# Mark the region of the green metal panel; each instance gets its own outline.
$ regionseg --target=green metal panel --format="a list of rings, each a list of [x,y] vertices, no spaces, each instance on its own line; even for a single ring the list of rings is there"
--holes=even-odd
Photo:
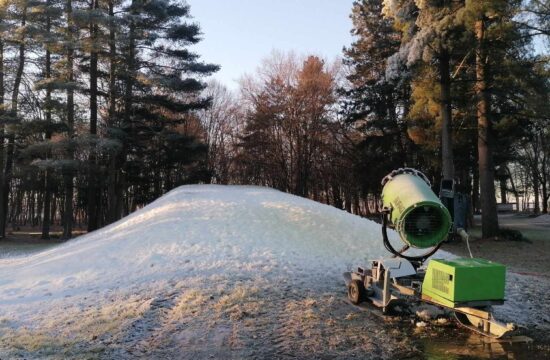
[[[504,265],[498,264],[487,260],[481,259],[458,258],[451,260],[431,260],[427,269],[422,288],[422,294],[430,297],[446,306],[452,306],[456,303],[461,302],[491,300],[496,301],[504,299],[505,283],[505,275],[506,269]]]
[[[447,238],[451,225],[451,217],[448,211],[444,206],[425,181],[416,175],[406,173],[397,175],[390,180],[384,187],[382,194],[382,200],[384,207],[391,209],[391,220],[403,241],[409,245],[416,248],[427,248],[435,246]]]

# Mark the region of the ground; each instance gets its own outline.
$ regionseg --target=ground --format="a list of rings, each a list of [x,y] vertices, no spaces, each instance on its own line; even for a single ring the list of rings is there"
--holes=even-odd
[[[502,263],[507,265],[509,269],[517,273],[528,274],[532,274],[538,276],[550,277],[550,215],[545,215],[538,217],[531,217],[521,214],[503,214],[499,216],[499,223],[502,228],[508,229],[519,230],[525,237],[527,241],[509,241],[479,240],[480,235],[480,231],[479,227],[480,217],[476,215],[475,222],[475,228],[471,231],[472,237],[471,248],[474,256],[484,258]],[[447,244],[444,248],[449,251],[460,256],[468,256],[467,248],[461,243],[455,243],[451,244]]]
[[[342,272],[355,265],[383,255],[377,224],[307,200],[260,188],[183,187],[128,218],[103,230],[29,256],[0,259],[0,358],[133,358],[230,359],[253,358],[346,359],[358,357],[376,359],[412,358],[424,359],[507,357],[547,358],[550,353],[548,345],[550,302],[547,295],[550,291],[546,272],[514,262],[508,280],[508,303],[499,313],[505,321],[516,321],[527,328],[523,331],[536,339],[531,347],[483,344],[480,338],[458,328],[450,321],[421,323],[414,315],[384,317],[374,308],[353,306],[346,301]],[[522,252],[540,253],[537,244],[522,243]],[[447,249],[460,255],[463,245],[450,244]],[[495,248],[520,245],[498,242]],[[17,249],[12,243],[10,253],[17,256]],[[499,260],[497,250],[489,254]],[[33,252],[42,245],[33,243]]]
[[[474,228],[469,231],[472,235],[471,242],[471,250],[474,256],[505,264],[508,268],[507,295],[508,314],[502,314],[513,320],[522,319],[525,327],[522,332],[533,338],[537,347],[544,350],[546,355],[550,353],[550,331],[547,330],[550,323],[550,274],[550,215],[535,217],[524,214],[512,214],[499,215],[499,223],[502,229],[519,230],[525,238],[525,241],[480,240],[480,217],[476,215]],[[457,242],[444,245],[444,249],[459,256],[470,256],[464,243]],[[533,314],[531,320],[523,319],[524,315],[530,312]]]

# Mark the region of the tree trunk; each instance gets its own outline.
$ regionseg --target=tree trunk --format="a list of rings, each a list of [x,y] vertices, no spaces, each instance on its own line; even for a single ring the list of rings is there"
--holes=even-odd
[[[11,103],[11,109],[14,116],[17,116],[18,109],[19,91],[25,64],[25,49],[26,51],[25,42],[25,32],[23,31],[20,38],[18,64],[16,73],[15,77]],[[24,6],[21,23],[21,28],[24,29],[26,25],[26,18],[27,10],[26,5]]]
[[[541,147],[543,151],[541,162],[542,165],[541,172],[542,196],[543,203],[542,204],[542,211],[544,214],[548,214],[548,203],[550,196],[548,189],[548,183],[550,174],[549,173],[550,168],[549,167],[549,161],[548,157],[549,149],[546,139],[541,135]]]
[[[519,194],[515,185],[514,178],[513,180],[512,174],[509,168],[510,167],[506,167],[506,170],[510,180],[511,188],[512,192],[514,195],[516,203],[516,211],[520,212],[520,199]]]
[[[478,213],[480,208],[479,199],[479,169],[473,169],[472,200],[472,207],[473,213]]]
[[[50,239],[51,208],[51,184],[52,180],[51,175],[51,169],[46,169],[44,176],[44,196],[42,230],[41,239]],[[51,140],[51,131],[50,127],[52,122],[51,100],[51,89],[48,85],[46,89],[45,107],[46,129],[45,137],[47,142]],[[49,49],[47,47],[45,58],[45,79],[51,79],[51,54]],[[46,31],[49,34],[51,30],[51,19],[48,15]],[[47,6],[49,7],[51,3],[51,0],[47,0]],[[48,150],[47,159],[51,156],[50,152]]]
[[[109,121],[108,126],[112,128],[115,126],[116,108],[116,98],[117,94],[116,89],[116,61],[116,33],[114,19],[114,5],[113,0],[110,0],[108,4],[110,21],[109,26],[109,61],[110,65],[109,74],[109,102],[108,115]],[[118,180],[117,171],[117,158],[118,156],[114,151],[110,154],[108,176],[109,179],[107,192],[108,194],[108,206],[107,223],[112,223],[116,221],[117,217],[116,213],[117,209],[117,184]]]
[[[124,99],[124,117],[125,125],[129,126],[132,119],[131,115],[132,111],[132,102],[133,84],[135,72],[134,68],[135,47],[135,26],[133,21],[131,19],[129,29],[129,45],[127,57],[127,64],[128,72],[126,82],[125,92]]]
[[[507,187],[506,183],[507,179],[504,177],[500,177],[499,182],[500,187],[500,191],[501,203],[503,204],[507,204]]]
[[[63,172],[65,189],[63,239],[69,239],[72,237],[73,223],[73,204],[74,188],[73,184],[74,172],[72,168],[72,164],[69,164]],[[67,0],[66,6],[67,18],[68,41],[67,58],[67,79],[69,83],[74,82],[74,51],[73,34],[74,30],[72,15],[72,0]],[[68,137],[70,143],[73,140],[74,134],[74,91],[71,85],[67,90],[67,117]],[[68,144],[68,161],[73,160],[74,156],[71,143]]]
[[[90,25],[91,42],[90,63],[90,133],[93,139],[97,136],[98,105],[97,101],[98,89],[98,54],[96,49],[97,35],[97,26],[92,21]],[[90,232],[98,229],[98,197],[100,190],[97,185],[98,181],[96,171],[97,155],[96,157],[95,148],[91,148],[90,152],[88,168],[88,222],[87,231]],[[98,0],[93,0],[91,7],[93,9],[98,9]]]
[[[440,85],[441,89],[440,110],[442,122],[441,145],[442,143],[442,171],[443,179],[448,180],[454,179],[454,159],[453,152],[452,129],[451,87],[450,68],[450,56],[446,50],[442,50],[439,59]]]
[[[0,237],[5,237],[6,226],[8,210],[11,178],[12,178],[13,165],[15,154],[15,135],[13,132],[8,135],[8,142],[5,173],[4,176],[4,181],[2,185],[3,201],[0,205],[2,209],[0,212]],[[14,82],[11,103],[11,117],[16,117],[18,113],[18,108],[19,92],[25,64],[25,52],[26,48],[25,43],[25,31],[23,30],[20,38],[18,63]],[[21,28],[24,29],[26,25],[27,5],[25,4],[23,8],[21,23]]]
[[[535,161],[534,166],[532,172],[532,182],[534,194],[534,214],[536,215],[540,214],[540,189],[538,169],[538,161]],[[537,158],[536,154],[535,156],[535,160]]]
[[[333,201],[332,205],[337,208],[340,209],[344,209],[344,201],[341,196],[341,193],[339,185],[338,185],[334,182],[333,181],[332,188],[333,197]]]
[[[135,24],[132,18],[129,25],[129,35],[128,33],[129,42],[128,51],[126,59],[127,63],[127,71],[124,98],[124,116],[123,114],[124,127],[133,129],[132,120],[133,122],[132,113],[133,101],[132,101],[135,72]],[[116,186],[115,196],[116,200],[115,205],[115,220],[119,220],[123,213],[127,213],[124,198],[125,193],[127,193],[127,186],[124,172],[119,170],[118,179]],[[126,158],[126,153],[124,149],[119,155],[118,169],[120,169],[124,166]],[[137,12],[135,6],[136,1],[132,1],[132,9],[130,13],[134,16]]]
[[[4,219],[6,216],[6,212],[4,208],[1,204],[5,203],[4,202],[4,192],[2,191],[5,178],[4,168],[5,164],[5,154],[4,150],[5,140],[5,126],[2,120],[2,124],[0,126],[0,219]],[[0,116],[5,116],[4,105],[5,96],[4,77],[4,40],[0,37]],[[0,220],[0,238],[4,238],[6,233],[4,222]]]
[[[542,181],[542,212],[543,214],[547,214],[548,212],[548,201],[549,197],[547,183],[545,180],[543,183]]]
[[[496,237],[499,232],[499,227],[496,203],[493,158],[493,151],[492,126],[489,118],[490,106],[489,97],[487,91],[486,55],[484,48],[484,19],[479,19],[475,25],[475,29],[477,41],[476,62],[476,84],[477,106],[478,132],[478,157],[480,184],[480,195],[482,215],[482,237],[487,238]]]

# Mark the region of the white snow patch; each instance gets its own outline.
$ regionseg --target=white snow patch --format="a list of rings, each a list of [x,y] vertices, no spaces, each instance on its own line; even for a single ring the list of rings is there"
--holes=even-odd
[[[309,278],[325,278],[340,281],[342,272],[370,259],[385,255],[380,238],[380,226],[373,222],[350,214],[335,208],[266,188],[250,187],[197,185],[178,188],[146,207],[110,226],[49,250],[26,257],[0,260],[0,316],[15,318],[19,321],[30,320],[37,308],[45,313],[61,304],[74,301],[74,297],[85,297],[94,294],[94,304],[102,301],[98,293],[159,290],[169,282],[195,278],[208,279],[217,275],[239,279],[252,279],[257,277],[298,280],[306,284]],[[397,247],[400,241],[393,231],[390,235]]]
[[[380,238],[380,226],[374,222],[351,215],[335,208],[266,188],[209,186],[181,187],[115,224],[50,250],[24,258],[4,259],[0,261],[0,306],[29,303],[85,294],[95,290],[119,289],[131,286],[144,286],[155,281],[199,276],[206,278],[216,274],[249,276],[272,276],[296,270],[304,276],[311,274],[339,277],[350,265],[385,255]],[[391,237],[397,242],[397,236],[392,232]]]
[[[550,225],[550,214],[544,214],[533,218],[529,220],[530,223],[536,225]]]

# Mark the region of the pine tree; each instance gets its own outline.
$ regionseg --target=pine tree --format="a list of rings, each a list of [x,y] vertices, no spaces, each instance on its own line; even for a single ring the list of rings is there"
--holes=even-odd
[[[200,42],[200,30],[197,25],[186,21],[189,16],[189,7],[176,2],[162,1],[145,2],[138,0],[134,0],[129,7],[125,20],[127,36],[118,36],[122,44],[124,63],[122,71],[124,82],[123,111],[118,129],[125,139],[122,152],[119,157],[117,167],[123,170],[117,175],[115,219],[128,212],[128,204],[123,204],[122,199],[128,181],[143,181],[151,174],[143,174],[142,168],[151,170],[152,162],[148,158],[159,155],[149,152],[171,139],[179,138],[182,146],[186,147],[187,137],[179,137],[181,126],[189,119],[186,115],[191,111],[203,109],[209,105],[209,100],[199,97],[205,85],[195,77],[208,75],[217,70],[218,66],[199,62],[197,56],[184,47]],[[145,181],[144,187],[152,186],[164,190],[159,181],[160,173],[156,170],[152,177],[152,183]],[[180,158],[180,166],[187,162]]]
[[[430,74],[438,89],[437,97],[431,97],[438,105],[437,114],[435,114],[439,120],[440,129],[442,174],[444,179],[454,179],[455,171],[453,150],[452,89],[451,69],[454,64],[460,69],[459,61],[463,58],[468,58],[470,52],[462,50],[472,44],[472,40],[465,31],[464,27],[457,15],[464,7],[464,2],[446,1],[415,1],[415,5],[409,3],[408,7],[395,8],[391,2],[385,4],[384,12],[398,23],[409,25],[401,27],[405,41],[402,42],[400,50],[393,58],[411,67],[416,66],[416,70],[425,75]],[[426,101],[421,98],[421,88],[426,85],[430,88],[435,89],[421,76],[414,76],[421,82],[416,84],[415,101]]]
[[[5,237],[5,226],[3,220],[6,216],[5,208],[3,208],[4,198],[4,191],[3,191],[5,180],[4,172],[5,160],[4,154],[5,136],[5,121],[6,117],[5,98],[5,68],[4,64],[6,36],[5,29],[9,26],[6,20],[7,8],[7,2],[0,4],[0,239]]]
[[[43,75],[39,77],[35,87],[36,90],[45,89],[45,94],[43,104],[45,114],[44,119],[44,139],[45,143],[50,143],[54,130],[53,118],[54,106],[54,100],[52,96],[53,90],[52,84],[53,74],[52,64],[54,60],[55,45],[60,39],[53,31],[59,24],[62,12],[59,6],[59,2],[54,0],[45,0],[38,12],[37,15],[42,17],[43,21],[42,25],[39,29],[40,36],[36,39],[42,46],[44,50],[43,65],[44,63]],[[47,161],[51,159],[52,155],[51,150],[47,150],[44,155],[46,162],[41,166],[44,170],[44,184],[43,186],[44,194],[43,198],[42,231],[41,239],[50,239],[50,225],[52,217],[51,208],[52,189],[54,180],[53,174],[55,169]]]
[[[349,87],[342,90],[344,97],[343,112],[347,122],[353,125],[363,133],[361,141],[357,142],[356,151],[358,155],[357,172],[356,177],[362,182],[364,191],[374,193],[378,192],[379,182],[376,178],[384,175],[393,169],[412,162],[409,149],[411,145],[405,121],[409,111],[410,85],[410,72],[402,65],[392,73],[386,71],[387,60],[398,51],[403,35],[396,29],[397,23],[382,14],[383,0],[365,0],[354,2],[352,14],[354,42],[350,48],[344,49],[344,64],[352,70],[348,76]]]
[[[108,0],[108,15],[109,19],[107,24],[108,30],[108,74],[108,105],[107,116],[105,122],[107,137],[114,141],[114,144],[119,145],[111,148],[108,155],[108,173],[107,178],[108,180],[106,210],[105,223],[111,223],[118,219],[117,212],[119,197],[117,197],[117,192],[120,174],[117,171],[117,165],[123,156],[120,136],[115,135],[121,133],[117,131],[118,123],[117,103],[119,91],[117,86],[119,77],[117,64],[119,63],[119,55],[117,51],[117,34],[119,30],[114,12],[116,3],[115,0]]]
[[[12,179],[16,145],[16,125],[19,121],[18,117],[19,105],[20,87],[24,73],[28,37],[27,30],[27,20],[29,4],[26,0],[14,2],[13,7],[9,7],[7,16],[14,19],[13,24],[16,28],[10,34],[9,40],[16,48],[16,64],[14,73],[13,84],[11,95],[11,105],[9,113],[5,113],[5,119],[10,125],[6,134],[8,142],[6,150],[6,158],[5,167],[0,191],[2,192],[0,207],[0,237],[5,237],[7,221],[9,198]]]
[[[209,99],[199,96],[204,86],[200,78],[217,70],[217,66],[203,63],[186,47],[200,41],[199,26],[189,22],[189,8],[177,2],[163,1],[134,1],[133,5],[121,1],[29,0],[2,2],[0,29],[0,131],[3,147],[0,156],[0,229],[5,234],[5,223],[31,219],[34,226],[38,213],[42,219],[42,238],[49,238],[51,222],[62,220],[64,238],[71,238],[74,219],[87,221],[90,230],[109,222],[161,195],[173,186],[192,181],[207,181],[205,166],[206,149],[202,142],[202,130],[193,112],[209,106]],[[126,35],[133,29],[133,40]]]
[[[98,41],[99,35],[99,27],[96,17],[103,14],[99,12],[99,0],[92,0],[90,4],[89,35],[89,80],[90,84],[89,88],[90,96],[90,134],[93,141],[97,137],[98,115],[98,66],[100,46]],[[97,155],[94,148],[92,148],[89,155],[88,162],[88,225],[88,232],[96,230],[99,226],[99,215],[100,189],[97,185],[99,180],[98,173]]]
[[[75,90],[73,85],[75,82],[75,54],[76,44],[75,37],[78,37],[73,15],[73,0],[66,0],[65,10],[66,22],[65,33],[66,41],[65,68],[64,79],[67,85],[66,90],[66,96],[67,100],[66,109],[66,119],[68,146],[67,147],[67,161],[62,167],[65,190],[63,230],[62,238],[67,239],[72,238],[73,224],[74,178],[75,171],[73,162],[74,158],[74,151],[72,142],[75,136],[75,111],[74,94]]]
[[[523,10],[524,14],[519,21],[521,27],[526,30],[532,36],[544,36],[547,43],[550,42],[550,3],[545,0],[527,0]]]
[[[497,90],[502,88],[503,83],[498,80],[499,72],[504,73],[519,60],[522,50],[526,44],[517,25],[512,20],[512,14],[516,13],[522,1],[514,1],[494,0],[481,3],[467,1],[462,18],[467,28],[475,35],[476,41],[475,84],[478,137],[478,156],[482,219],[482,236],[486,238],[498,236],[499,226],[496,206],[495,187],[495,167],[494,158],[496,147],[496,136],[494,127],[498,122],[498,98],[506,98],[510,88],[498,94]],[[516,91],[520,88],[512,89]]]

